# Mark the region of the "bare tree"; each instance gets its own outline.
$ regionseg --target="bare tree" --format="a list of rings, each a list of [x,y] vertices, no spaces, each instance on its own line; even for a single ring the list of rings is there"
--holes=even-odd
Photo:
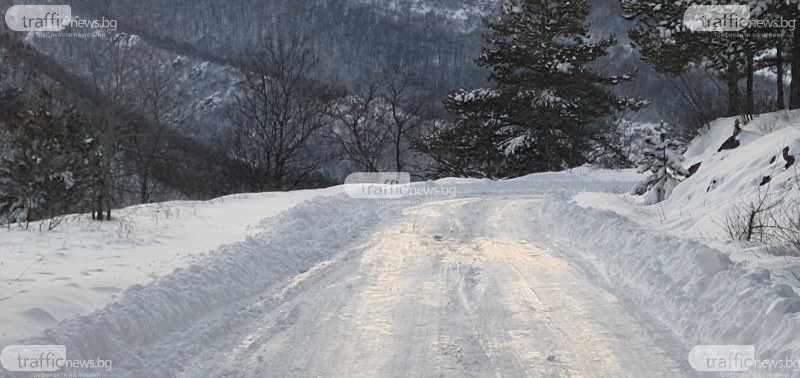
[[[780,206],[784,198],[785,194],[781,192],[777,193],[771,193],[768,185],[766,188],[759,188],[756,198],[745,204],[740,206],[736,206],[726,217],[723,227],[725,231],[731,238],[741,240],[752,241],[756,238],[763,242],[771,229],[775,227],[771,214]]]
[[[743,205],[737,205],[726,218],[723,227],[729,236],[735,239],[763,242],[769,252],[775,254],[800,256],[800,175],[796,169],[794,179],[775,190],[770,190],[772,176],[765,176],[754,198]]]
[[[791,254],[796,257],[800,257],[800,169],[794,164],[794,177],[785,193],[784,204],[773,211],[769,214],[771,223],[773,227],[770,233],[771,244],[776,245],[782,250],[783,254]]]
[[[380,85],[377,81],[370,79],[364,81],[353,93],[336,101],[331,107],[330,115],[336,122],[331,131],[331,140],[342,149],[346,159],[356,164],[362,171],[375,172],[379,171],[380,164],[391,136],[384,120],[386,104],[379,95]]]
[[[110,220],[113,201],[113,190],[119,133],[131,111],[127,110],[133,75],[138,68],[135,46],[139,41],[136,37],[124,34],[110,34],[98,42],[86,46],[85,56],[87,60],[91,84],[100,95],[101,100],[97,110],[93,115],[93,122],[98,129],[99,139],[99,154],[93,162],[96,169],[94,189],[95,197],[92,215],[95,220]]]
[[[412,72],[403,67],[397,66],[385,70],[382,76],[384,86],[382,96],[387,104],[389,116],[385,121],[391,140],[394,152],[394,163],[396,172],[402,172],[405,168],[405,158],[412,149],[408,139],[419,131],[426,121],[428,110],[427,105],[430,101],[421,95],[421,90],[415,84],[416,80]]]
[[[157,58],[155,50],[150,50],[144,64],[136,73],[133,79],[133,89],[135,110],[147,119],[148,124],[133,130],[122,136],[125,141],[122,148],[131,161],[132,171],[136,177],[136,186],[134,190],[140,203],[148,203],[152,201],[153,197],[166,192],[166,188],[155,179],[156,172],[163,157],[167,142],[167,132],[173,130],[186,119],[186,107],[180,88],[177,72],[167,60]]]
[[[318,69],[319,59],[307,45],[305,40],[298,38],[279,38],[264,44],[259,50],[243,58],[243,64],[239,72],[239,91],[235,98],[232,115],[235,126],[230,139],[231,154],[247,166],[251,190],[283,190],[293,187],[308,177],[324,161],[310,143],[329,122],[327,111],[330,100],[330,89],[323,84]]]

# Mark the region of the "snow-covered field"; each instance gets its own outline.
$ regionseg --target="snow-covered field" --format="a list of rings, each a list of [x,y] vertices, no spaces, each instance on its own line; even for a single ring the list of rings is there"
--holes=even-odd
[[[728,242],[717,221],[740,199],[754,194],[766,173],[776,185],[792,177],[770,160],[786,146],[797,156],[798,131],[792,115],[763,115],[745,128],[737,150],[716,151],[732,133],[732,120],[720,120],[690,146],[686,164],[702,163],[699,172],[677,187],[667,203],[644,207],[626,193],[643,177],[631,170],[613,171],[584,167],[567,172],[538,174],[507,181],[448,179],[414,185],[445,188],[451,196],[409,197],[386,203],[347,197],[341,189],[228,197],[206,203],[177,203],[143,206],[119,211],[118,221],[102,225],[80,218],[53,232],[5,230],[0,235],[0,276],[4,281],[0,311],[4,343],[64,344],[71,358],[112,360],[114,369],[98,372],[116,377],[413,376],[483,377],[488,376],[699,376],[687,361],[690,349],[701,344],[753,344],[759,359],[800,361],[800,282],[792,277],[798,258],[763,255],[756,245]],[[800,376],[800,369],[778,368],[766,372],[775,376]]]
[[[340,187],[331,189],[285,193],[245,194],[220,198],[206,202],[175,202],[137,206],[115,212],[113,222],[96,222],[85,216],[70,216],[54,231],[40,231],[38,223],[30,224],[27,230],[14,226],[0,230],[0,345],[6,345],[21,338],[34,336],[45,328],[74,315],[89,313],[118,298],[125,289],[134,284],[146,284],[179,268],[194,263],[222,245],[240,241],[261,231],[260,221],[310,199],[341,192]]]

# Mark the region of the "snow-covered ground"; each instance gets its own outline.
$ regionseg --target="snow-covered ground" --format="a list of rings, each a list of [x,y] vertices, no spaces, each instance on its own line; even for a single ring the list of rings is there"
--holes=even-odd
[[[116,377],[411,376],[483,377],[488,376],[699,376],[687,361],[690,349],[701,344],[752,344],[761,360],[800,360],[800,297],[789,273],[798,259],[791,257],[748,258],[743,243],[727,243],[714,220],[761,181],[763,172],[745,163],[756,161],[768,168],[776,184],[790,177],[788,171],[777,169],[771,157],[792,143],[796,126],[780,127],[781,114],[765,115],[746,127],[739,149],[717,152],[717,147],[731,135],[722,119],[691,145],[686,163],[704,162],[697,174],[678,186],[669,202],[645,208],[625,193],[644,177],[630,170],[612,171],[584,167],[567,172],[538,174],[507,181],[450,179],[414,184],[421,188],[437,188],[448,195],[407,197],[392,202],[350,198],[338,188],[320,191],[234,196],[206,203],[172,203],[121,210],[119,221],[99,228],[86,219],[71,222],[55,232],[4,230],[0,258],[7,261],[0,272],[12,295],[0,303],[0,320],[15,324],[3,340],[28,344],[65,344],[70,358],[112,360],[114,369],[98,372]],[[800,368],[768,370],[774,376],[800,376]],[[125,219],[134,225],[128,234]],[[788,114],[784,126],[793,124]]]
[[[800,166],[795,164],[787,168],[782,154],[785,148],[791,156],[800,157],[800,111],[781,111],[757,116],[753,121],[742,127],[742,132],[736,138],[739,142],[738,148],[719,150],[734,133],[735,118],[723,118],[714,122],[690,143],[684,164],[686,168],[701,163],[698,172],[680,184],[666,202],[650,206],[638,206],[642,199],[632,196],[588,191],[577,195],[574,199],[583,207],[611,210],[654,232],[664,233],[691,240],[696,240],[728,254],[732,260],[753,268],[764,268],[770,271],[773,279],[796,287],[800,282],[800,259],[784,256],[756,240],[752,242],[733,240],[726,231],[727,219],[763,196],[769,194],[767,202],[776,201],[782,192],[787,198],[779,206],[795,206],[793,200],[800,199]],[[765,176],[771,179],[764,185]]]
[[[310,199],[341,192],[341,187],[324,190],[235,195],[204,202],[174,202],[136,206],[115,212],[113,222],[96,222],[85,216],[70,216],[54,231],[40,231],[38,223],[30,224],[27,230],[16,227],[0,228],[0,345],[6,345],[21,338],[34,336],[45,328],[74,315],[89,313],[118,298],[125,289],[134,284],[146,284],[179,268],[194,263],[222,245],[240,241],[261,231],[260,221]]]

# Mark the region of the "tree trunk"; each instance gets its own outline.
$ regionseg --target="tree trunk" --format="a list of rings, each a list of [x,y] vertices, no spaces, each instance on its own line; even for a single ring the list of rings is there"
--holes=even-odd
[[[747,114],[751,115],[755,113],[754,86],[754,58],[753,54],[752,49],[748,47],[747,63],[746,82],[746,104],[747,102],[746,110]]]
[[[149,181],[147,177],[143,177],[141,178],[140,179],[140,203],[145,204],[149,202],[148,189],[148,181]]]
[[[94,215],[95,213],[94,219],[100,221],[104,220],[103,209],[104,197],[103,195],[104,189],[101,188],[97,199]]]
[[[740,97],[738,83],[738,71],[736,67],[736,64],[732,62],[728,65],[727,81],[729,100],[729,116],[734,116],[739,114],[740,105],[739,101]]]
[[[395,141],[395,156],[396,172],[402,172],[403,168],[401,152],[402,145],[402,141],[399,137]]]
[[[784,89],[784,69],[783,64],[782,43],[778,43],[776,47],[776,59],[777,81],[777,95],[778,109],[781,110],[786,108]]]
[[[796,109],[800,108],[800,28],[796,28],[794,32],[793,43],[792,66],[792,71],[790,89],[790,100],[789,109]]]

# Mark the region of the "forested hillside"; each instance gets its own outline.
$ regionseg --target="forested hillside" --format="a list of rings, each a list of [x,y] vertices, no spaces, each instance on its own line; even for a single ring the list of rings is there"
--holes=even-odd
[[[140,2],[80,0],[70,3],[74,14],[82,18],[115,20],[115,30],[96,30],[91,38],[40,36],[3,30],[0,67],[6,140],[3,149],[22,154],[8,160],[15,165],[28,145],[14,140],[30,137],[15,133],[14,124],[57,122],[41,115],[75,108],[77,115],[76,137],[89,132],[94,145],[82,153],[100,155],[87,179],[96,183],[83,187],[92,198],[74,208],[107,214],[111,207],[178,198],[207,198],[240,191],[288,190],[336,184],[352,171],[407,171],[417,178],[434,178],[442,174],[502,178],[590,163],[623,167],[632,166],[633,134],[630,121],[666,121],[670,134],[686,136],[719,116],[773,110],[789,102],[776,88],[774,76],[785,77],[790,48],[776,59],[768,44],[750,50],[753,66],[737,55],[737,73],[707,63],[712,56],[672,53],[658,55],[660,39],[639,31],[666,14],[637,1],[602,0],[579,4],[581,9],[563,19],[575,29],[562,31],[593,52],[570,53],[546,26],[522,44],[539,47],[520,52],[513,46],[494,61],[485,59],[490,47],[498,42],[489,25],[505,23],[519,8],[520,1],[480,0],[469,1],[365,0],[338,1],[238,0],[225,2],[146,0]],[[501,73],[509,64],[538,78]],[[550,45],[553,61],[535,54]],[[713,41],[697,40],[691,46],[701,47]],[[680,70],[664,69],[674,59]],[[475,95],[503,96],[477,101]],[[470,109],[455,105],[459,102],[472,102]],[[514,38],[514,30],[498,38]],[[553,9],[573,6],[552,3]],[[559,112],[559,105],[575,108]]]
[[[404,63],[422,74],[431,91],[440,95],[446,94],[454,85],[472,85],[483,81],[483,74],[470,63],[480,49],[481,18],[495,11],[497,1],[483,2],[473,5],[463,2],[426,2],[416,5],[431,9],[450,10],[446,12],[421,12],[409,0],[392,3],[361,1],[309,1],[275,0],[267,1],[241,0],[221,2],[205,0],[188,1],[147,0],[134,3],[114,1],[81,0],[72,3],[77,12],[108,15],[118,19],[121,29],[159,42],[160,46],[185,53],[190,52],[202,58],[224,62],[235,62],[240,55],[267,39],[287,35],[307,37],[324,63],[324,69],[343,82],[350,82],[377,67]],[[455,14],[460,5],[464,9],[481,10]],[[158,12],[141,12],[140,9],[158,9]]]

